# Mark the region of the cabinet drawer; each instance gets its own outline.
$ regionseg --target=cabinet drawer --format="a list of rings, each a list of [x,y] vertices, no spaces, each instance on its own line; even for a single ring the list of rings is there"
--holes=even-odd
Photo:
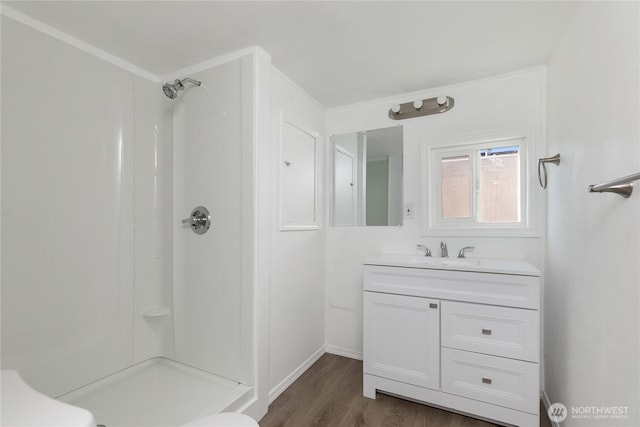
[[[442,372],[442,391],[448,393],[534,414],[539,414],[539,364],[463,351],[443,348],[441,360]]]
[[[519,309],[457,302],[443,301],[441,306],[442,338],[442,346],[457,349],[477,352],[535,362],[539,362],[539,312],[535,310]]]
[[[446,271],[417,268],[403,268],[369,265],[364,265],[364,290],[385,293],[423,297],[446,300],[453,300],[522,308],[538,309],[540,305],[540,281],[539,277],[487,273],[456,271]]]

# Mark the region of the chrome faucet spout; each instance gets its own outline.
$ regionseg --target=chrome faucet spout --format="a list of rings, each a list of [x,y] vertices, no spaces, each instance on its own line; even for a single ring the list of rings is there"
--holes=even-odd
[[[441,253],[441,257],[445,258],[448,257],[448,250],[446,242],[443,240],[440,245]]]

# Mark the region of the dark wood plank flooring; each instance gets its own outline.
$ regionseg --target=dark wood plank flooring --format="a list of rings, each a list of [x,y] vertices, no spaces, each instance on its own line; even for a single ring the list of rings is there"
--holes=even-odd
[[[325,354],[270,405],[269,411],[258,424],[262,427],[326,427],[384,427],[493,427],[494,424],[446,411],[378,393],[376,400],[366,398],[362,394],[362,361],[347,358],[330,354]],[[550,427],[547,416],[541,416],[541,427]]]

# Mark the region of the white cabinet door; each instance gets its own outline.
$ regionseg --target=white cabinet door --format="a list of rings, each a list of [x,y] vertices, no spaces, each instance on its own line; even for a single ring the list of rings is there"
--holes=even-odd
[[[439,335],[440,321],[440,301],[419,297],[413,297],[372,292],[364,292],[364,373],[432,389],[439,389],[440,349]]]
[[[318,218],[318,184],[317,163],[318,141],[319,135],[301,125],[282,118],[281,142],[280,181],[280,230],[307,230],[319,228]]]

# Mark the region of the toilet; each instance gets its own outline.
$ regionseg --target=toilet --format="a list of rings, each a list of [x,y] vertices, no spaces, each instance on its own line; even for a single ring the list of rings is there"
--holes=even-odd
[[[1,392],[1,402],[2,412],[0,418],[0,425],[13,426],[41,426],[62,425],[70,427],[95,427],[96,423],[91,412],[87,410],[64,403],[44,395],[30,387],[15,370],[2,370],[0,374]]]
[[[214,415],[208,416],[194,420],[182,426],[183,427],[259,427],[258,423],[249,416],[239,413],[220,413]]]

